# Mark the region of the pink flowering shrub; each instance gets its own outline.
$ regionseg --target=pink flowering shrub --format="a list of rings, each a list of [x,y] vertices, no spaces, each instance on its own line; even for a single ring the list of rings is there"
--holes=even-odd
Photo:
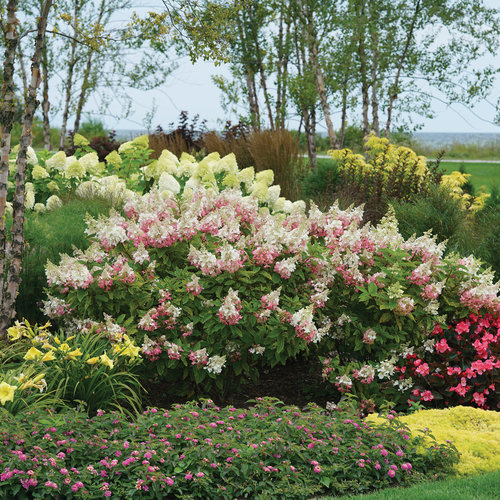
[[[76,327],[83,321],[101,321],[104,314],[114,319],[141,348],[154,374],[174,383],[176,390],[192,391],[194,386],[206,388],[213,382],[221,389],[259,375],[259,370],[304,353],[330,353],[324,360],[324,374],[341,392],[353,391],[365,398],[375,397],[405,401],[415,381],[396,372],[396,361],[424,342],[433,328],[475,312],[499,312],[498,286],[473,258],[444,257],[444,244],[439,244],[429,235],[403,240],[392,212],[378,226],[362,225],[362,208],[340,210],[336,204],[323,213],[313,204],[307,214],[303,202],[292,203],[279,197],[279,186],[272,186],[272,171],[238,170],[233,158],[210,155],[198,164],[188,155],[179,160],[169,153],[164,155],[164,171],[158,175],[148,166],[159,185],[148,194],[134,197],[124,206],[124,214],[112,213],[109,218],[89,219],[87,232],[93,243],[88,250],[63,257],[60,264],[46,266],[50,294],[44,308],[47,315],[64,323],[67,328]]]
[[[447,406],[458,405],[472,405],[487,409],[500,409],[499,395],[500,383],[499,377],[500,361],[500,316],[488,314],[481,316],[470,314],[467,318],[451,323],[446,330],[437,325],[430,336],[434,341],[433,352],[424,352],[422,356],[412,355],[407,358],[406,371],[415,379],[416,385],[412,395],[414,400],[419,400],[425,403],[433,401],[438,404]]]
[[[86,252],[75,252],[75,257],[64,256],[58,266],[48,264],[47,273],[51,296],[45,302],[45,314],[69,328],[81,328],[84,323],[102,322],[103,318],[114,318],[141,347],[150,373],[175,383],[175,391],[190,392],[194,384],[202,384],[207,391],[213,381],[224,391],[244,377],[257,378],[260,366],[273,366],[310,349],[325,336],[329,327],[321,313],[328,293],[313,272],[320,250],[309,238],[305,215],[294,208],[291,214],[263,210],[257,198],[245,195],[241,190],[227,189],[218,193],[200,188],[189,198],[163,200],[157,190],[126,204],[124,216],[114,212],[107,220],[90,221],[88,231],[94,242]]]
[[[329,415],[313,404],[305,411],[283,405],[276,400],[264,399],[249,409],[219,408],[211,402],[176,405],[169,411],[153,409],[147,410],[134,421],[128,421],[120,414],[100,412],[90,420],[85,414],[72,411],[62,414],[40,411],[16,417],[1,413],[0,444],[0,498],[105,498],[213,498],[276,497],[307,498],[329,494],[357,493],[392,485],[402,485],[417,481],[431,474],[449,472],[458,459],[458,453],[452,445],[435,443],[427,434],[414,435],[391,415],[376,423],[369,423],[344,411]]]

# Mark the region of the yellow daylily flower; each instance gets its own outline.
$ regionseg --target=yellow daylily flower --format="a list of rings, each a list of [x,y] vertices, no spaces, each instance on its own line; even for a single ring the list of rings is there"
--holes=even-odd
[[[98,361],[99,363],[100,358],[98,357],[92,357],[87,360],[87,364],[93,365],[97,363]]]
[[[81,348],[76,348],[78,349],[68,352],[66,358],[71,358],[69,359],[75,360],[78,356],[82,356],[83,354],[80,349]]]
[[[124,350],[121,351],[120,356],[127,356],[131,358],[135,358],[135,357],[139,356],[140,348],[136,346],[131,343],[129,343]]]
[[[21,338],[25,335],[26,328],[23,324],[16,321],[14,326],[9,328],[7,332],[7,334],[9,338],[9,340],[13,341],[17,340]]]
[[[64,353],[66,353],[70,351],[70,346],[66,343],[64,343],[59,346],[58,350]]]
[[[113,360],[108,357],[107,353],[105,353],[99,357],[102,365],[108,366],[111,370],[112,368],[113,370],[114,364]]]
[[[41,359],[42,362],[51,361],[56,359],[54,353],[51,351],[49,351],[45,353]]]
[[[60,341],[57,336],[54,336],[54,340],[59,346],[60,342]]]
[[[18,377],[13,377],[21,384],[25,383],[27,379],[26,375],[23,374],[25,373],[20,373]]]
[[[52,351],[57,350],[56,348],[47,342],[45,342],[42,346],[42,348],[52,350]]]
[[[0,383],[0,403],[4,406],[7,401],[13,401],[14,397],[14,393],[17,388],[17,387],[9,384],[5,382],[1,382],[3,383]]]
[[[41,356],[42,358],[43,353],[34,347],[31,347],[27,352],[24,357],[25,360],[29,361],[33,361],[38,360]]]

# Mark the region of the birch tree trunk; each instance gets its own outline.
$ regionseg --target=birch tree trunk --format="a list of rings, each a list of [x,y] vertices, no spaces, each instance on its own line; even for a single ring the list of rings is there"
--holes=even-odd
[[[249,109],[253,130],[260,130],[260,115],[258,99],[255,82],[255,74],[251,70],[249,64],[245,63],[244,67],[248,98]],[[243,22],[238,16],[236,20],[238,29],[238,33],[241,46],[241,53],[243,58],[246,59],[248,50],[247,46],[246,35],[243,30]]]
[[[11,133],[14,119],[15,109],[14,63],[18,38],[17,27],[18,21],[16,13],[18,4],[17,0],[9,0],[7,6],[7,15],[5,27],[5,47],[3,67],[3,80],[1,100],[0,123],[1,127],[0,160],[0,323],[5,321],[2,319],[10,314],[3,306],[4,302],[4,283],[8,257],[6,227],[5,223],[9,168],[9,158],[11,147]],[[0,328],[0,340],[5,339],[6,332]]]
[[[52,149],[50,133],[50,124],[49,113],[50,109],[49,92],[49,87],[48,60],[46,47],[45,47],[42,54],[41,62],[43,85],[43,94],[41,108],[42,108],[43,124],[43,134],[44,148],[48,150]]]
[[[33,119],[38,104],[37,97],[37,90],[41,81],[40,61],[45,43],[45,37],[48,14],[52,4],[52,0],[46,0],[43,5],[37,25],[37,34],[35,40],[35,47],[32,59],[31,72],[31,77],[23,120],[23,127],[16,164],[17,170],[15,178],[15,192],[13,204],[12,246],[7,276],[7,280],[2,283],[3,294],[0,315],[0,336],[5,337],[7,329],[15,316],[15,302],[19,287],[21,266],[25,243],[24,238],[25,186],[27,150],[31,144]]]
[[[85,103],[87,99],[87,91],[89,87],[89,80],[92,68],[93,60],[95,50],[91,45],[88,50],[86,63],[83,75],[83,79],[78,102],[76,112],[74,127],[74,134],[78,133],[80,124],[81,116]],[[100,6],[98,18],[96,22],[96,26],[100,26],[103,18],[106,0],[102,0]]]
[[[316,34],[314,28],[312,12],[304,8],[301,0],[298,0],[305,35],[310,55],[310,63],[315,76],[317,90],[327,129],[331,148],[335,149],[337,145],[337,139],[331,118],[331,113],[327,98],[327,94],[325,86],[323,71],[320,64],[319,59],[318,43]]]
[[[338,148],[342,149],[344,144],[345,134],[347,119],[347,100],[348,96],[347,81],[345,78],[344,83],[342,90],[342,104],[341,121],[341,125],[339,141]]]
[[[417,0],[411,24],[408,33],[404,48],[400,58],[394,83],[392,87],[387,113],[387,120],[385,128],[385,136],[388,137],[391,129],[392,113],[394,105],[399,93],[399,83],[403,66],[407,56],[416,23],[419,13],[421,4],[421,0]]]
[[[380,138],[379,112],[378,91],[378,76],[377,72],[378,66],[378,59],[379,41],[376,20],[376,7],[373,0],[370,0],[370,34],[372,49],[371,77],[372,103],[372,122],[373,130],[376,136]]]
[[[17,43],[17,53],[21,75],[22,80],[23,84],[23,96],[25,101],[28,91],[28,84],[26,71],[24,63],[24,55],[22,49],[21,43]]]
[[[65,95],[64,108],[62,118],[62,123],[60,133],[59,149],[63,150],[67,131],[67,125],[71,101],[74,69],[77,61],[76,58],[77,36],[77,18],[79,11],[79,0],[74,0],[74,14],[73,18],[74,26],[74,36],[71,43],[70,59],[68,63],[68,72],[65,86],[66,90]]]
[[[365,27],[366,23],[365,10],[365,1],[362,0],[359,25],[359,34],[358,51],[360,62],[361,89],[362,91],[362,106],[363,128],[363,132],[366,137],[370,132],[370,126],[368,117],[369,107],[369,87],[367,73],[367,63],[365,42]]]

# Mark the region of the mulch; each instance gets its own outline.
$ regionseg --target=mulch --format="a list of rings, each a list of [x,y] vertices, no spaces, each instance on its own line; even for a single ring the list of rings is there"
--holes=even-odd
[[[325,409],[327,401],[337,401],[339,397],[332,384],[324,381],[321,376],[321,367],[317,361],[299,359],[290,361],[284,366],[277,366],[262,372],[257,382],[249,382],[241,386],[238,391],[229,395],[224,399],[217,393],[181,397],[168,392],[167,385],[163,382],[148,381],[145,385],[146,390],[143,403],[144,407],[170,408],[174,404],[195,400],[202,397],[211,399],[219,406],[233,406],[243,408],[251,406],[251,401],[259,397],[274,397],[288,405],[296,405],[302,410],[312,401]]]

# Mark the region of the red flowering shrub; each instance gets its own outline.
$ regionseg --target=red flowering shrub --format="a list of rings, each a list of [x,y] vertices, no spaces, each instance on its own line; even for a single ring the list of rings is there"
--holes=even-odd
[[[432,353],[420,357],[415,354],[408,356],[406,370],[418,384],[412,394],[425,402],[444,398],[444,406],[465,405],[474,405],[486,409],[500,409],[499,395],[500,382],[499,378],[500,358],[500,315],[485,314],[481,316],[470,314],[467,318],[451,323],[446,331],[437,325],[431,333],[435,340]]]

